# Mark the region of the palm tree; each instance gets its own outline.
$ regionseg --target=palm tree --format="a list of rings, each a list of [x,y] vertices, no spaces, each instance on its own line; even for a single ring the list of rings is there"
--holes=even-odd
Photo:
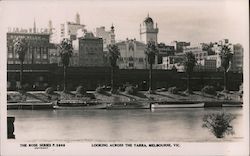
[[[108,57],[111,67],[111,93],[114,93],[115,92],[114,81],[115,68],[117,67],[117,60],[120,56],[120,52],[119,48],[115,45],[111,44],[113,45],[108,45]]]
[[[64,87],[63,91],[66,92],[67,90],[67,68],[69,65],[70,57],[72,56],[73,50],[72,41],[68,39],[64,38],[58,46],[58,50],[60,55],[62,64],[63,64],[64,74]]]
[[[156,46],[155,42],[148,42],[146,46],[145,53],[147,56],[148,62],[150,66],[149,71],[149,89],[148,91],[150,94],[153,93],[152,77],[152,69],[153,71],[152,67],[155,62],[155,58],[158,53],[158,50]]]
[[[187,90],[185,92],[189,94],[193,92],[192,91],[190,87],[190,83],[191,73],[192,73],[194,68],[196,64],[196,60],[194,54],[192,52],[188,52],[186,53],[185,54],[184,65],[185,71],[187,75]]]
[[[220,57],[221,59],[221,67],[223,68],[224,72],[224,92],[228,92],[227,84],[228,76],[227,74],[231,66],[232,56],[233,58],[233,53],[231,51],[230,47],[227,45],[221,45]]]
[[[23,87],[22,88],[23,80],[23,64],[25,57],[25,55],[27,51],[28,47],[28,43],[27,43],[25,38],[17,38],[14,42],[14,52],[18,54],[18,58],[20,61],[20,86],[19,90],[22,91]]]

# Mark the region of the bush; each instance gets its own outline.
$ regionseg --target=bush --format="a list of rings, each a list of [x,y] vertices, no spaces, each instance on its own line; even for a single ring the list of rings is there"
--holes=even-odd
[[[172,94],[178,94],[178,90],[179,91],[177,87],[170,87],[169,89],[168,87],[168,92]]]
[[[96,93],[103,94],[107,93],[106,92],[104,88],[102,87],[97,87],[96,89]]]
[[[215,87],[211,86],[206,86],[200,91],[203,93],[209,94],[212,95],[216,95],[217,94],[216,91]]]
[[[78,86],[76,90],[76,95],[82,95],[86,94],[86,89],[82,86]]]
[[[119,92],[124,92],[125,91],[125,87],[124,86],[120,86],[118,89]]]
[[[49,95],[50,95],[54,93],[54,88],[53,87],[49,87],[45,89],[45,93]]]
[[[138,91],[136,87],[132,86],[127,86],[125,89],[125,93],[128,94],[132,95],[136,95]]]
[[[233,129],[233,127],[230,122],[236,118],[235,116],[231,114],[227,114],[223,112],[221,113],[217,113],[207,114],[203,116],[203,123],[202,127],[204,128],[208,128],[217,138],[224,138],[225,135],[233,135],[235,133]]]

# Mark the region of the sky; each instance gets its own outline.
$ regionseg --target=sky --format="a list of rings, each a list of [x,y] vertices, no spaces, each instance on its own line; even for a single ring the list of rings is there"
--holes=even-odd
[[[34,18],[38,28],[42,28],[47,27],[49,20],[52,20],[54,26],[59,32],[59,25],[66,21],[74,21],[77,11],[80,15],[81,23],[86,25],[87,31],[94,31],[95,27],[104,26],[109,30],[112,23],[114,24],[116,37],[117,40],[124,40],[127,38],[135,38],[139,41],[139,27],[147,15],[148,14],[158,25],[159,30],[158,39],[159,42],[169,43],[174,40],[183,41],[188,41],[194,44],[204,42],[215,42],[225,38],[227,38],[233,43],[240,43],[246,46],[248,43],[248,7],[248,0],[175,0],[162,0],[158,1],[146,0],[127,1],[123,0],[114,1],[110,0],[106,0],[82,1],[78,0],[72,1],[37,1],[3,1],[1,4],[2,6],[0,18],[4,20],[2,20],[4,28],[11,27],[28,28],[33,27]]]

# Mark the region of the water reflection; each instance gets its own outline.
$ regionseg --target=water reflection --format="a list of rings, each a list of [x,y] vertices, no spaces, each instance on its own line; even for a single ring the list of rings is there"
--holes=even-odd
[[[216,114],[222,112],[230,113],[236,116],[235,120],[228,124],[229,126],[234,127],[235,134],[222,139],[225,140],[238,140],[243,138],[242,109],[238,108],[194,109],[173,109],[154,110],[153,112],[149,110],[33,110],[35,111],[27,110],[8,110],[8,116],[15,116],[15,130],[16,140],[31,141],[93,141],[172,141],[218,141],[216,137],[206,129],[202,128],[204,114]],[[211,121],[211,117],[207,117],[207,121]]]
[[[233,127],[231,124],[232,120],[236,119],[236,116],[229,113],[221,112],[223,113],[213,113],[204,115],[203,119],[203,123],[204,122],[202,126],[203,128],[207,128],[218,138],[224,138],[226,134],[227,135],[231,135],[235,134]]]

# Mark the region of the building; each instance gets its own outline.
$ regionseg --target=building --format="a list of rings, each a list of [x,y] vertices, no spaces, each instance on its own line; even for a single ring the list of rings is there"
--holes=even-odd
[[[48,30],[50,34],[50,43],[58,44],[59,42],[59,37],[57,31],[54,27],[52,21],[53,20],[49,20],[48,24],[47,28],[48,26]]]
[[[194,71],[216,71],[217,69],[216,64],[216,60],[202,59],[204,60],[199,61],[199,63],[195,66]]]
[[[146,69],[147,67],[147,61],[145,52],[146,44],[143,43],[135,40],[136,39],[128,39],[125,41],[123,41],[116,43],[120,51],[120,57],[118,61],[119,68],[122,69]]]
[[[221,51],[221,46],[224,45],[228,45],[230,47],[232,55],[233,53],[234,55],[234,48],[232,44],[228,42],[230,41],[227,39],[222,39],[224,40],[220,40],[217,44],[217,42],[213,44],[213,48],[211,49],[216,53],[213,55],[208,55],[207,58],[209,60],[216,60],[216,68],[220,68],[221,66],[221,59],[220,55]]]
[[[163,57],[162,65],[162,69],[169,70],[176,70],[180,72],[183,72],[184,71],[184,67],[183,63],[182,63],[184,59],[184,55],[179,55],[181,56],[171,56]]]
[[[220,55],[216,54],[214,55],[208,55],[206,59],[209,60],[215,60],[216,62],[216,68],[220,68],[221,66],[221,60]]]
[[[145,44],[141,42],[135,40],[137,39],[128,39],[125,41],[123,41],[116,43],[120,51],[120,57],[118,61],[119,68],[122,69],[148,69],[149,67],[148,61],[147,59],[147,55],[145,54],[146,44]],[[153,64],[153,68],[156,69],[161,69],[161,66],[158,65],[158,58],[156,55],[155,60],[155,64]]]
[[[174,46],[170,46],[165,44],[166,43],[159,43],[157,47],[158,51],[158,64],[162,64],[163,60],[163,57],[172,56],[174,55]]]
[[[115,44],[115,35],[114,31],[115,31],[113,24],[112,25],[110,31],[106,31],[104,26],[103,26],[96,28],[96,37],[102,38],[103,40],[103,47],[104,49],[102,50],[107,51],[108,51],[107,46],[110,44]]]
[[[125,41],[123,41],[116,43],[120,51],[120,59],[119,57],[118,64],[120,69],[145,69],[147,66],[147,62],[146,58],[145,51],[146,44],[143,43],[135,40],[136,39],[128,39]]]
[[[7,63],[10,64],[19,64],[20,62],[18,58],[18,54],[14,52],[14,40],[17,38],[25,38],[28,44],[28,49],[25,55],[24,65],[25,64],[48,64],[49,62],[49,49],[51,48],[50,39],[50,34],[47,29],[40,29],[40,31],[36,28],[35,21],[34,23],[34,27],[29,29],[30,30],[24,29],[12,28],[14,29],[9,28],[9,32],[7,32]]]
[[[94,67],[101,67],[106,65],[106,64],[103,51],[103,42],[102,38],[96,37],[90,32],[86,32],[83,37],[77,38],[78,39],[73,41],[73,46],[74,50],[72,59],[71,60],[71,65],[74,66]]]
[[[157,45],[158,41],[158,35],[157,37],[159,30],[157,26],[157,22],[154,27],[154,22],[152,18],[148,15],[143,22],[142,27],[140,23],[140,41],[144,43],[145,44],[146,44],[150,41],[152,41],[156,43]]]
[[[60,62],[60,58],[59,53],[57,49],[58,44],[57,46],[57,44],[52,44],[49,50],[49,63],[52,64],[59,64]]]
[[[70,22],[68,21],[62,24],[61,23],[60,33],[60,37],[61,39],[66,38],[68,38],[72,40],[76,40],[77,38],[77,34],[78,30],[82,30],[82,31],[86,32],[85,25],[81,24],[80,23],[80,16],[77,12],[75,19],[75,22]]]
[[[231,70],[232,71],[237,72],[241,72],[242,74],[243,70],[243,54],[244,50],[241,44],[236,44],[234,45],[233,46],[234,52],[232,61]]]
[[[207,51],[203,51],[203,49],[202,45],[198,44],[200,45],[192,45],[183,47],[183,53],[186,53],[191,52],[195,55],[195,59],[196,59],[198,64],[201,64],[201,61],[205,59],[206,59],[207,55],[208,57],[208,53]]]
[[[190,42],[178,41],[172,41],[170,45],[173,46],[174,46],[175,52],[176,53],[182,53],[184,48],[184,47],[189,46],[190,46]]]

